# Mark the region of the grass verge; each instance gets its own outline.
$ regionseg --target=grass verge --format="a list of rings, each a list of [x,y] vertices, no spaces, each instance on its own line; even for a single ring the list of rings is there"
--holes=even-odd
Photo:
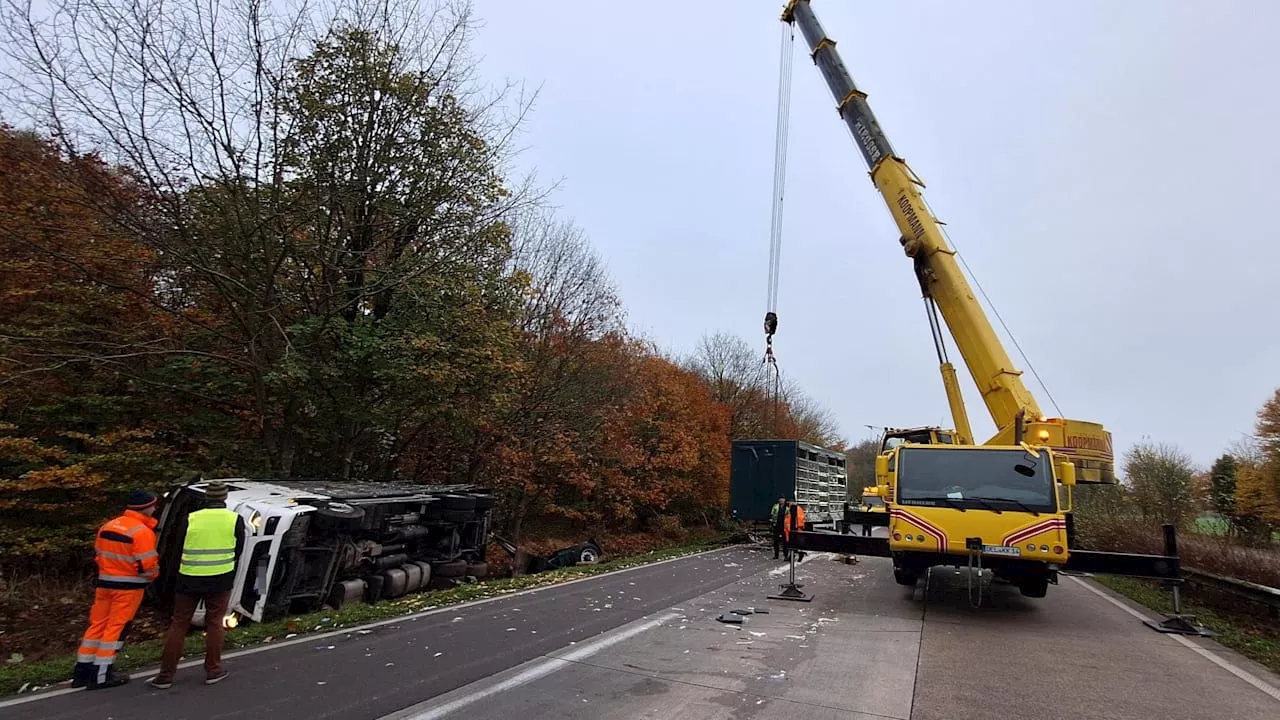
[[[546,586],[731,545],[735,541],[728,535],[618,558],[595,565],[577,566],[522,577],[494,579],[444,590],[418,593],[372,605],[357,603],[336,611],[324,611],[261,624],[250,623],[227,631],[225,647],[227,651],[260,645],[299,636],[355,626],[476,600],[496,597],[531,588]],[[63,657],[30,663],[8,663],[0,666],[0,697],[37,691],[69,680],[75,660],[75,653]],[[117,658],[116,665],[121,671],[158,666],[164,639],[152,639],[130,644],[126,640],[126,645]],[[189,658],[203,654],[203,634],[195,633],[187,637],[184,655]]]
[[[1266,667],[1274,673],[1280,674],[1280,624],[1262,614],[1253,614],[1229,609],[1199,601],[1193,588],[1184,585],[1182,613],[1195,616],[1196,620],[1215,633],[1215,641]],[[1158,612],[1173,613],[1171,594],[1156,582],[1133,578],[1105,576],[1094,576],[1094,581],[1142,605]]]

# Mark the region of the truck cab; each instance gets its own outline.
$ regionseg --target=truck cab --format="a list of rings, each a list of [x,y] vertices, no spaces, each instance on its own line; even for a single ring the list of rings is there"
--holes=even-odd
[[[226,507],[243,517],[248,535],[237,565],[228,619],[270,620],[294,612],[307,612],[355,601],[375,602],[425,588],[434,580],[482,573],[494,495],[480,486],[283,480],[223,479],[229,490]],[[205,481],[175,487],[164,494],[157,529],[161,573],[151,588],[152,600],[164,609],[172,601],[188,514],[204,506]]]
[[[1075,483],[1074,464],[1057,461],[1050,448],[1028,446],[980,446],[901,444],[877,460],[878,485],[890,504],[889,545],[897,583],[911,585],[932,566],[962,567],[977,563],[1017,586],[1026,597],[1043,597],[1050,582],[1056,583],[1056,568],[1068,560],[1067,518],[1071,508],[1071,488]]]

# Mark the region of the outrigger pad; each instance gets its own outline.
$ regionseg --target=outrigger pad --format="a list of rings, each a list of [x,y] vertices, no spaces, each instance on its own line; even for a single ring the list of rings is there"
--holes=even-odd
[[[1214,633],[1207,628],[1195,622],[1194,616],[1182,615],[1166,615],[1164,620],[1159,622],[1144,620],[1144,624],[1158,632],[1169,634],[1195,635],[1205,637],[1213,637]]]
[[[769,595],[767,599],[786,600],[804,602],[812,602],[814,595],[806,595],[799,589],[804,585],[794,584],[779,585],[782,589],[780,593],[775,595]]]

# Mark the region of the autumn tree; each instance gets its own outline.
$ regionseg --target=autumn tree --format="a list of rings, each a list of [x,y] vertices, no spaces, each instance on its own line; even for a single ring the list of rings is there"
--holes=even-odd
[[[858,499],[862,497],[863,488],[875,486],[875,459],[879,452],[880,444],[877,440],[863,440],[845,449],[847,474],[847,499]]]
[[[12,0],[3,15],[6,51],[19,69],[8,83],[33,116],[68,148],[97,147],[129,167],[150,200],[146,205],[103,204],[103,217],[165,260],[163,307],[187,328],[184,350],[202,352],[200,365],[175,355],[171,374],[193,398],[199,390],[216,387],[228,414],[258,436],[262,469],[283,475],[319,471],[381,476],[404,468],[394,458],[441,427],[475,433],[480,421],[459,410],[498,401],[512,365],[507,330],[517,308],[514,279],[507,273],[510,233],[502,218],[530,197],[504,184],[501,171],[512,124],[499,118],[500,100],[476,94],[465,49],[472,24],[465,7],[339,2],[322,15],[303,7],[243,0],[200,0],[178,5],[149,0],[121,5],[103,0],[59,0],[41,8]],[[453,457],[437,447],[431,457]]]
[[[510,215],[513,250],[509,268],[525,287],[516,325],[519,370],[508,386],[513,401],[489,424],[489,431],[473,455],[476,476],[482,470],[500,486],[507,531],[518,541],[525,519],[535,512],[547,512],[575,522],[598,522],[599,516],[585,503],[599,480],[590,470],[590,455],[603,428],[605,411],[619,404],[634,382],[629,376],[634,347],[623,331],[621,306],[604,265],[579,227],[546,209],[530,209]]]
[[[752,348],[743,338],[728,333],[717,332],[702,336],[694,354],[682,363],[698,374],[709,387],[715,399],[729,408],[731,416],[731,434],[733,439],[753,439],[775,437],[780,433],[777,428],[779,409],[774,403],[775,385],[774,373],[763,361],[763,352]]]
[[[1234,529],[1237,523],[1235,499],[1237,463],[1232,455],[1224,453],[1214,462],[1209,471],[1209,502],[1215,513],[1228,522],[1230,528]]]
[[[1274,530],[1280,526],[1280,389],[1258,411],[1254,438],[1237,448],[1238,466],[1236,470],[1234,504],[1243,534],[1248,541],[1263,544],[1268,543]]]
[[[1124,471],[1125,481],[1133,493],[1135,502],[1145,518],[1158,522],[1182,525],[1193,514],[1193,481],[1195,469],[1189,456],[1177,447],[1168,444],[1145,441],[1134,446],[1127,451],[1124,458]]]
[[[729,436],[730,408],[716,401],[710,390],[697,375],[650,350],[635,359],[635,384],[625,403],[609,414],[602,442],[600,470],[602,479],[594,498],[610,520],[646,522],[667,509],[700,513],[706,522],[724,511],[728,504]]]
[[[64,158],[53,144],[31,134],[0,125],[0,527],[0,556],[39,562],[62,559],[64,551],[84,549],[106,508],[118,508],[129,485],[157,486],[166,475],[175,476],[183,456],[190,462],[194,453],[174,431],[174,415],[155,397],[156,378],[151,372],[157,357],[174,348],[165,319],[148,301],[157,282],[158,261],[155,254],[114,230],[97,212],[89,192],[125,197],[134,192],[130,182],[94,157]]]

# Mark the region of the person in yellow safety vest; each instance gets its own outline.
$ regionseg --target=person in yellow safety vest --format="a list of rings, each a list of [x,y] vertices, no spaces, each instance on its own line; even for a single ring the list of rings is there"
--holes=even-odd
[[[779,497],[777,501],[772,507],[770,513],[770,526],[773,545],[774,559],[778,559],[780,547],[782,543],[783,514],[786,508],[787,500],[783,497]]]
[[[83,636],[79,647],[71,685],[75,688],[99,689],[119,686],[129,682],[129,674],[114,672],[114,659],[142,602],[146,586],[158,576],[154,512],[157,502],[156,496],[144,490],[134,490],[130,494],[126,511],[99,528],[95,540],[97,573],[94,602],[90,611],[89,627]]]
[[[228,487],[220,482],[214,482],[205,487],[205,507],[190,514],[187,519],[175,592],[174,607],[163,650],[160,672],[148,682],[151,686],[162,689],[171,687],[185,643],[185,638],[198,603],[203,600],[205,611],[205,684],[211,685],[224,679],[229,675],[220,662],[225,635],[224,618],[228,608],[238,562],[247,536],[245,521],[234,511],[226,508]]]
[[[787,511],[784,516],[783,532],[784,538],[784,549],[786,559],[790,560],[790,537],[793,526],[797,531],[803,531],[805,526],[805,514],[803,506],[797,502],[792,501],[788,503]]]

